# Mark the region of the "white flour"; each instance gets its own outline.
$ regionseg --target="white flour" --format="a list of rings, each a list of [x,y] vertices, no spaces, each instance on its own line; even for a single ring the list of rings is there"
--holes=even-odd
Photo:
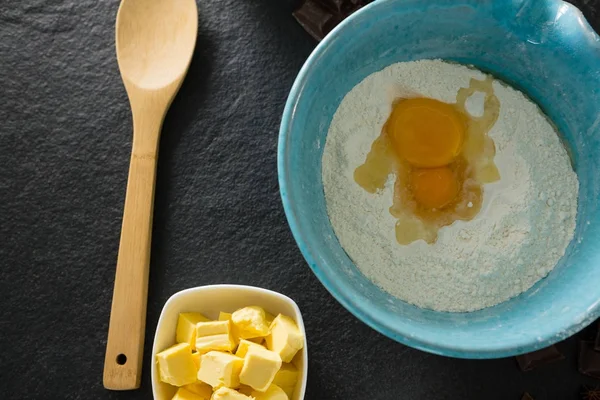
[[[539,109],[520,92],[494,81],[493,87],[501,105],[499,118],[489,134],[494,139],[497,151],[495,162],[500,171],[501,180],[485,186],[482,210],[476,218],[467,222],[458,221],[440,230],[437,242],[431,246],[420,240],[406,246],[397,244],[394,227],[396,220],[389,212],[392,201],[394,176],[390,176],[385,189],[379,194],[369,194],[353,180],[354,170],[363,163],[372,143],[378,136],[391,110],[392,100],[412,93],[453,103],[459,87],[468,87],[470,78],[483,79],[483,73],[464,66],[428,60],[396,64],[367,77],[346,95],[335,114],[329,129],[323,156],[323,181],[329,217],[340,243],[359,269],[380,287],[401,299],[421,307],[444,311],[472,311],[497,304],[521,293],[548,274],[562,256],[574,233],[577,203],[578,180],[570,164],[570,160],[554,129]],[[482,96],[473,95],[467,103],[469,111],[476,115],[482,112]]]

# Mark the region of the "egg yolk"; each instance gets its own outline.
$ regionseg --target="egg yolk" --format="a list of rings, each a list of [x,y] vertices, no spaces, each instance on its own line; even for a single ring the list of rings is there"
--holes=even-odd
[[[388,123],[388,128],[397,154],[413,166],[424,168],[440,167],[449,164],[460,154],[466,130],[466,122],[452,105],[437,100],[426,98],[416,98],[403,100],[395,106]]]
[[[393,200],[388,212],[396,219],[395,229],[396,239],[399,244],[407,245],[419,239],[431,244],[436,242],[439,230],[459,220],[470,221],[480,212],[483,200],[483,185],[500,180],[500,175],[494,161],[496,151],[494,141],[488,134],[496,122],[500,112],[500,102],[494,94],[493,76],[481,80],[471,79],[468,87],[462,87],[457,91],[455,103],[445,103],[431,98],[398,98],[393,102],[391,112],[378,137],[373,142],[364,162],[354,170],[354,181],[368,193],[377,194],[385,189],[392,175],[394,179]],[[480,116],[472,116],[465,107],[467,101],[476,92],[484,93],[483,112]]]
[[[458,194],[459,188],[459,183],[452,170],[447,167],[439,167],[441,168],[419,169],[412,169],[410,179],[412,188],[412,192],[416,201],[425,207],[433,209],[440,209],[452,202]]]

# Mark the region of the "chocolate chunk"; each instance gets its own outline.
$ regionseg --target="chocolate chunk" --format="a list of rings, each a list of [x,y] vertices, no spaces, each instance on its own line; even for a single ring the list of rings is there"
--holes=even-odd
[[[579,349],[579,353],[578,368],[581,373],[600,380],[600,352],[594,350],[594,342],[588,341],[580,341]]]
[[[529,371],[543,365],[556,361],[564,359],[564,357],[554,345],[549,347],[533,352],[521,355],[516,357],[519,366],[522,371]]]
[[[581,395],[581,399],[584,400],[600,400],[600,387],[586,387],[588,386],[584,387],[582,392]]]
[[[595,346],[594,346],[596,351],[600,351],[600,320],[598,320],[597,325],[597,332],[595,342]]]
[[[521,400],[534,400],[532,396],[527,392],[526,391],[523,395]]]
[[[345,18],[372,0],[305,0],[301,6],[297,10],[292,13],[294,17],[307,32],[317,40],[321,40],[338,24]]]
[[[293,13],[293,15],[303,28],[312,36],[319,41],[324,38],[326,34],[338,24],[342,20],[327,10],[315,0],[308,0],[303,3],[301,7]]]

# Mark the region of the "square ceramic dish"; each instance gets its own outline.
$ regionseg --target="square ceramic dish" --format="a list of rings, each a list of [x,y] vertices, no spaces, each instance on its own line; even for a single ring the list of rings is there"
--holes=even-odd
[[[297,354],[293,361],[299,372],[298,382],[291,400],[303,400],[306,387],[308,358],[305,328],[300,310],[294,301],[288,297],[276,292],[256,287],[236,285],[209,285],[183,290],[171,296],[164,306],[159,319],[153,344],[151,371],[154,400],[170,400],[176,392],[176,388],[160,381],[155,359],[157,353],[175,344],[175,336],[179,312],[199,312],[211,319],[217,320],[220,311],[231,312],[243,307],[253,305],[260,306],[273,315],[282,314],[289,316],[294,319],[305,338],[304,348]]]

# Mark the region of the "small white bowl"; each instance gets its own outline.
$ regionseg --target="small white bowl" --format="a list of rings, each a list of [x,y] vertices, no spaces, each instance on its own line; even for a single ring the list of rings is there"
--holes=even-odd
[[[220,311],[231,312],[243,307],[253,305],[260,306],[273,315],[282,314],[289,316],[294,319],[305,338],[304,348],[294,359],[294,363],[298,369],[299,375],[297,384],[291,400],[303,400],[306,388],[308,360],[307,345],[305,329],[301,313],[296,303],[288,297],[276,292],[256,287],[237,285],[209,285],[184,290],[172,295],[163,308],[158,323],[153,344],[151,370],[153,393],[154,400],[170,400],[176,392],[176,388],[160,381],[156,363],[156,354],[165,349],[175,344],[176,330],[179,312],[199,312],[211,319],[217,319]]]

